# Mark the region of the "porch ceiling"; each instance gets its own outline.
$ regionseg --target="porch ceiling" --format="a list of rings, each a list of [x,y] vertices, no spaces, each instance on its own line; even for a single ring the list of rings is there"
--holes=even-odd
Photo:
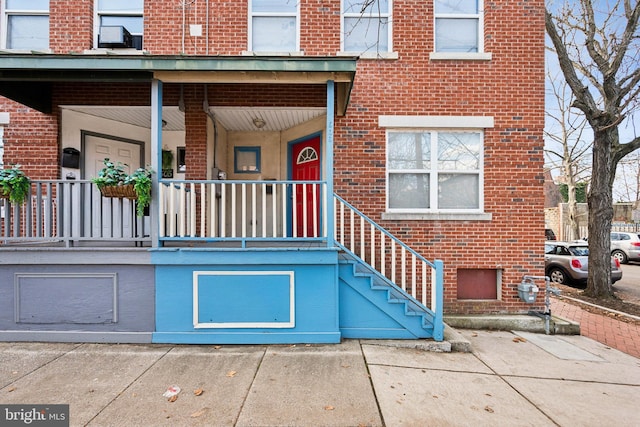
[[[291,128],[305,122],[326,114],[326,108],[298,108],[294,109],[280,108],[248,107],[209,107],[218,121],[227,131],[279,131]],[[151,107],[129,106],[63,106],[62,108],[102,118],[145,128],[150,128],[151,120]],[[164,107],[162,113],[163,119],[166,123],[162,130],[169,131],[184,131],[184,113],[177,107]],[[260,128],[256,127],[254,119],[263,119],[265,125]]]

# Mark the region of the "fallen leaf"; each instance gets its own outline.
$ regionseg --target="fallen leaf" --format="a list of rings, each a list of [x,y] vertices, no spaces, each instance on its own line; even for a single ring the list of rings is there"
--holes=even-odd
[[[336,409],[332,406],[328,405],[329,406],[325,406],[324,409],[327,410],[332,410]]]
[[[16,390],[16,387],[12,387],[8,389],[8,392],[12,392]]]
[[[527,340],[521,337],[515,337],[514,339],[513,337],[513,342],[517,342],[515,343],[522,342],[527,342]]]
[[[178,395],[174,395],[168,398],[169,403],[170,402],[174,402],[178,399]]]
[[[494,413],[494,410],[489,406],[487,406],[483,409],[486,411],[490,413]]]
[[[193,392],[195,396],[201,396],[203,394],[204,390],[201,388],[197,388],[199,389],[194,390],[194,392]]]
[[[219,349],[222,347],[218,345],[219,346],[214,346],[214,349]]]
[[[229,371],[226,376],[231,378],[235,376],[237,372],[235,371]]]
[[[341,365],[342,368],[350,368],[350,365]]]
[[[195,412],[190,415],[191,418],[195,418],[199,417],[203,415],[207,412],[209,408],[203,408],[198,411]]]
[[[305,347],[311,347],[311,344],[306,344]]]

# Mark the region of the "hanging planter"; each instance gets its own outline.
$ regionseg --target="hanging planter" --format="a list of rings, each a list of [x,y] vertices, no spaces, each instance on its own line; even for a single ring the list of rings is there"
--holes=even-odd
[[[31,184],[29,179],[20,168],[20,165],[15,165],[10,169],[0,169],[0,199],[8,199],[13,204],[22,204],[28,196],[30,190]]]
[[[118,198],[126,198],[132,200],[136,200],[136,212],[139,217],[144,216],[144,210],[150,204],[151,198],[152,176],[153,170],[149,168],[139,168],[129,175],[125,172],[123,164],[111,162],[107,157],[103,160],[104,167],[98,173],[98,177],[92,178],[92,182],[96,184],[103,197]]]

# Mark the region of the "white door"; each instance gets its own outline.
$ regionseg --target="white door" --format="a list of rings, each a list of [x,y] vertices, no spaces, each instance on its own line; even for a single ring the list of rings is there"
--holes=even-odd
[[[85,154],[84,169],[84,175],[87,180],[97,176],[98,171],[103,168],[103,160],[107,158],[114,162],[119,162],[125,165],[125,172],[129,173],[141,166],[141,144],[114,139],[104,136],[84,134],[84,150]],[[92,196],[92,235],[117,238],[134,236],[133,223],[135,219],[132,200],[124,199],[117,199],[101,198],[97,189]]]

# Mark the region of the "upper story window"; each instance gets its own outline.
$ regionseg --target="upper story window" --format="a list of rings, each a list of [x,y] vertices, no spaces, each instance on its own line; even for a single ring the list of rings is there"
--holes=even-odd
[[[2,48],[11,49],[36,50],[49,50],[49,0],[4,0],[2,6],[3,13],[2,20]]]
[[[391,13],[392,9],[391,0],[342,0],[342,51],[347,52],[355,52],[359,54],[366,53],[385,53],[390,51],[392,43],[391,33]]]
[[[483,52],[483,23],[482,0],[434,0],[435,18],[435,51],[446,53],[479,53]]]
[[[97,27],[95,33],[96,41],[94,45],[100,47],[127,47],[141,50],[144,30],[143,25],[144,0],[96,0],[96,17],[95,22]],[[130,41],[125,37],[122,42],[118,42],[118,29],[113,27],[123,27],[131,37]]]
[[[479,131],[387,131],[387,180],[388,212],[420,213],[431,212],[481,212],[483,208],[483,133]]]
[[[249,50],[255,52],[294,52],[299,51],[299,0],[250,0],[250,6],[249,11],[250,17],[249,22]]]

